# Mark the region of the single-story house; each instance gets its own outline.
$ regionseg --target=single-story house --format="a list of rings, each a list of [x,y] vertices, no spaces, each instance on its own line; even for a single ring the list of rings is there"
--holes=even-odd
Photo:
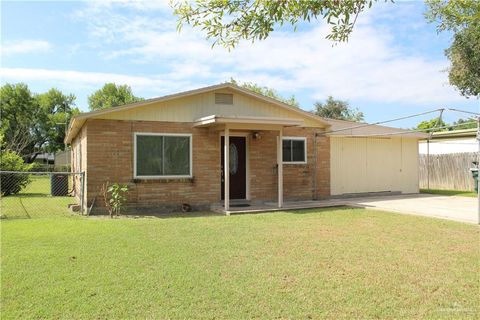
[[[85,173],[83,202],[90,207],[94,201],[94,212],[102,210],[101,188],[105,182],[129,184],[128,209],[146,212],[152,210],[177,210],[185,203],[196,209],[207,209],[212,205],[222,204],[226,210],[237,203],[261,203],[274,202],[279,208],[287,201],[321,199],[352,194],[383,192],[418,193],[418,140],[426,135],[395,128],[322,118],[310,113],[229,83],[212,86],[165,96],[113,108],[80,114],[71,119],[66,138],[72,149],[72,171]]]
[[[435,132],[426,139],[421,140],[419,143],[419,150],[420,154],[428,154],[432,155],[441,154],[464,153],[470,153],[479,152],[479,145],[477,139],[477,128],[471,128],[473,129],[453,130],[451,131]]]

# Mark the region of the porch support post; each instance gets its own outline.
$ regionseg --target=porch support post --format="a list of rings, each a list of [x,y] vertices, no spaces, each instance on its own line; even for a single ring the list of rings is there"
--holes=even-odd
[[[224,140],[224,208],[226,215],[228,215],[230,199],[229,194],[229,184],[230,186],[229,177],[230,170],[229,163],[229,144],[230,146],[229,139],[229,129],[227,125],[225,125]]]
[[[277,152],[278,184],[278,207],[281,208],[283,207],[283,140],[282,142],[283,134],[283,128],[280,128],[278,136],[277,145]]]

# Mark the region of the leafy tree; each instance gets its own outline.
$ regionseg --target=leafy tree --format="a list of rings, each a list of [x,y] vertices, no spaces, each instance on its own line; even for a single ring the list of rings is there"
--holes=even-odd
[[[0,173],[1,195],[6,196],[16,194],[22,190],[30,181],[28,174],[10,173]],[[3,150],[0,154],[0,170],[5,171],[30,171],[33,165],[34,164],[25,165],[21,156],[14,152],[10,150]]]
[[[459,130],[468,129],[477,128],[477,124],[475,120],[473,119],[460,119],[454,122],[453,122],[454,130]]]
[[[435,131],[434,128],[442,128],[441,131],[447,131],[452,129],[450,128],[444,128],[448,126],[441,118],[437,117],[430,120],[423,121],[419,123],[415,129],[425,130],[425,132],[430,132]]]
[[[66,95],[56,89],[52,89],[45,93],[41,94],[35,94],[30,91],[27,85],[22,83],[14,84],[6,83],[0,90],[0,102],[2,121],[0,127],[0,132],[4,139],[1,145],[2,150],[10,150],[17,153],[25,159],[28,163],[34,161],[37,155],[43,152],[54,152],[63,148],[63,140],[65,136],[65,128],[72,114],[79,113],[78,109],[74,107],[75,95]]]
[[[66,130],[72,116],[80,113],[79,109],[75,107],[75,101],[76,97],[72,94],[66,95],[54,88],[51,88],[48,92],[40,94],[36,96],[41,112],[40,114],[44,125],[39,128],[39,141],[41,141],[41,137],[44,137],[45,141],[43,150],[47,152],[55,152],[64,148],[64,141]]]
[[[451,66],[449,70],[449,83],[457,87],[457,88],[463,96],[468,97],[472,96],[476,97],[480,97],[480,24],[476,27],[470,27],[456,33],[451,47],[446,50],[446,54],[451,62]]]
[[[331,32],[326,38],[335,41],[347,41],[359,14],[378,0],[327,0],[319,1],[303,0],[299,1],[257,0],[245,0],[227,1],[215,0],[213,1],[182,1],[174,4],[174,12],[178,17],[178,30],[185,23],[198,27],[205,31],[208,38],[214,39],[213,45],[219,44],[231,49],[242,39],[254,41],[267,38],[274,29],[284,24],[290,24],[296,28],[302,22],[309,22],[313,20],[324,19],[331,27]]]
[[[144,100],[143,98],[134,96],[131,87],[127,85],[117,85],[114,83],[106,83],[102,88],[96,91],[88,97],[88,101],[90,110],[97,110],[109,108],[140,101]]]
[[[261,86],[255,83],[251,82],[247,82],[241,83],[236,81],[235,79],[231,78],[229,82],[235,85],[242,87],[260,94],[265,96],[271,98],[275,99],[287,104],[295,107],[299,107],[299,103],[296,99],[294,95],[290,96],[289,98],[285,98],[280,95],[275,89],[264,86]]]
[[[313,112],[317,115],[326,118],[337,119],[342,120],[355,121],[359,122],[364,120],[364,114],[357,109],[352,109],[347,101],[337,100],[330,95],[324,103],[316,101],[314,105],[315,109]]]
[[[29,90],[27,85],[22,83],[16,84],[7,84],[0,88],[0,95],[1,117],[2,119],[0,128],[3,138],[1,150],[9,149],[19,154],[23,154],[25,149],[28,154],[33,149],[35,142],[32,136],[31,132],[37,121],[38,106],[33,94]]]
[[[459,0],[455,1],[439,0],[426,0],[428,9],[425,14],[428,21],[437,23],[437,31],[440,32],[448,30],[454,33],[452,45],[445,52],[451,63],[449,71],[449,82],[459,90],[461,94],[467,97],[473,96],[477,98],[480,94],[480,1],[476,0]]]

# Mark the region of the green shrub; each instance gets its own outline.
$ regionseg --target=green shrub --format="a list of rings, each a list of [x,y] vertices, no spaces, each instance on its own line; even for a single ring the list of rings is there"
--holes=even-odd
[[[103,184],[101,193],[102,192],[107,210],[108,210],[110,217],[119,216],[127,201],[126,195],[129,189],[127,185],[122,185],[115,183],[110,185],[108,181],[107,183]]]
[[[28,174],[16,173],[0,173],[1,191],[1,195],[6,196],[16,194],[26,187],[30,181]],[[20,171],[24,172],[29,171],[33,168],[33,164],[25,164],[22,158],[16,153],[9,150],[5,150],[0,152],[0,171]]]

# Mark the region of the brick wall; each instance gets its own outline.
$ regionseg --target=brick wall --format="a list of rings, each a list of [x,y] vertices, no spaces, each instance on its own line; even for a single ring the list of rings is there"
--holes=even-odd
[[[78,173],[81,172],[85,172],[87,167],[87,128],[88,127],[84,126],[73,140],[71,144],[71,170]],[[82,182],[80,174],[73,175],[75,196],[80,204],[80,196],[82,193]],[[87,200],[86,183],[86,174],[85,177],[85,181],[83,181],[83,198],[85,204]]]
[[[310,128],[284,128],[283,136],[293,136],[306,137],[307,141],[307,164],[284,164],[283,168],[284,174],[284,200],[299,200],[319,198],[327,198],[330,194],[330,161],[330,143],[328,137],[321,135],[314,137],[315,133],[321,133],[322,130]],[[317,191],[315,195],[315,183]],[[315,182],[315,172],[317,173]],[[316,149],[314,142],[316,140]],[[316,150],[316,158],[315,155],[315,148]]]
[[[128,204],[133,209],[150,207],[154,210],[163,209],[179,210],[181,203],[188,203],[197,208],[207,208],[209,204],[220,202],[220,144],[219,133],[205,128],[193,128],[191,123],[158,122],[150,121],[90,120],[86,123],[87,129],[87,151],[88,155],[87,176],[88,204],[97,196],[95,207],[102,209],[103,200],[99,193],[104,182],[128,184],[130,188]],[[193,179],[149,180],[133,180],[133,142],[134,132],[171,133],[191,133],[193,154]],[[247,136],[249,146],[250,192],[252,200],[275,200],[277,196],[276,142],[278,133],[274,131],[261,131],[261,139],[253,139]],[[308,159],[306,164],[284,165],[284,199],[310,199],[314,198],[313,179],[315,170],[313,149],[314,128],[288,128],[284,130],[284,136],[307,136]],[[327,137],[317,137],[317,197],[325,197],[329,195],[329,142]]]

